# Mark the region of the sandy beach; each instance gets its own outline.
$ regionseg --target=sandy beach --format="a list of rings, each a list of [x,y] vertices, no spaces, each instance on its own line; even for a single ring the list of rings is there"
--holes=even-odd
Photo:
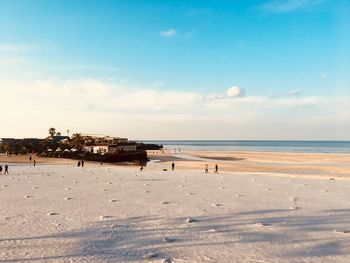
[[[28,156],[16,157],[0,156],[0,165],[9,164],[9,175],[0,175],[0,262],[349,262],[350,212],[350,155],[344,154],[261,153],[255,152],[183,152],[175,154],[170,151],[148,153],[152,160],[142,172],[135,166],[86,163],[84,168],[76,167],[76,162],[71,160],[37,158],[36,168],[28,162]],[[219,174],[212,174],[215,163],[219,164]],[[209,165],[210,174],[204,174],[205,162]],[[175,172],[170,169],[171,161],[175,161]]]

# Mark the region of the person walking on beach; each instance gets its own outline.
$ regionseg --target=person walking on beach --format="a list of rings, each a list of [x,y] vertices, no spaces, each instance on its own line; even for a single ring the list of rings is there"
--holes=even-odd
[[[215,173],[219,174],[218,173],[218,165],[216,163],[215,168],[214,174]]]
[[[30,156],[29,159],[30,163],[32,160],[32,156]]]
[[[2,166],[0,164],[0,174],[2,174],[2,170],[3,170]]]
[[[174,171],[175,167],[175,163],[173,161],[171,167],[172,165],[172,171]]]
[[[8,169],[8,165],[6,164],[5,166],[4,175],[7,174],[9,174]]]
[[[208,174],[209,173],[208,168],[208,164],[206,164],[205,167],[205,173]]]
[[[84,160],[81,160],[81,166],[84,167]]]
[[[141,165],[140,170],[142,172],[144,168],[143,165]]]
[[[33,164],[35,168],[36,165],[36,161],[37,160],[33,159]]]
[[[80,167],[80,163],[81,164],[79,160],[77,166]]]

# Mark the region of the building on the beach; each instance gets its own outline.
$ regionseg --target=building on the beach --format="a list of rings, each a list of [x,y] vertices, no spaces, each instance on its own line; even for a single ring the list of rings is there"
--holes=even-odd
[[[45,139],[49,141],[52,141],[58,143],[64,141],[69,141],[69,136],[66,136],[56,135],[54,136],[50,136],[46,138]]]
[[[137,144],[134,142],[131,142],[127,143],[113,144],[108,146],[108,152],[111,153],[125,152],[129,152],[136,151],[137,149]]]
[[[85,153],[86,152],[88,152],[94,154],[104,154],[108,153],[108,145],[92,145],[90,146],[84,146]]]
[[[82,134],[81,136],[84,141],[84,150],[87,152],[97,154],[114,154],[124,152],[132,152],[137,150],[137,142],[130,141],[126,138],[120,137],[113,137],[104,135],[96,134]]]
[[[97,134],[82,134],[81,136],[84,141],[84,145],[107,145],[116,144],[129,143],[128,139],[127,138],[119,137],[113,137],[105,135]]]

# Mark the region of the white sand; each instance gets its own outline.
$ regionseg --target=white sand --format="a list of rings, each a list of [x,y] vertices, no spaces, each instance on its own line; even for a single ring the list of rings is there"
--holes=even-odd
[[[277,262],[350,262],[350,179],[329,180],[329,176],[321,178],[278,176],[271,173],[229,172],[205,175],[203,171],[186,169],[162,172],[163,167],[169,168],[168,163],[151,163],[142,173],[135,167],[112,166],[88,164],[83,168],[67,165],[44,164],[33,167],[26,164],[10,164],[10,175],[0,175],[0,262]]]

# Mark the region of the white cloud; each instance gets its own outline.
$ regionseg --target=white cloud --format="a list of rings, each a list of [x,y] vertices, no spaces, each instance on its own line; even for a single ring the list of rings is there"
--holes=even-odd
[[[329,77],[329,73],[328,72],[324,72],[323,74],[322,72],[321,78],[323,79],[327,79]]]
[[[95,65],[72,65],[70,66],[59,67],[57,68],[62,68],[76,70],[94,71],[98,71],[113,72],[117,72],[118,70],[118,68],[109,66]]]
[[[173,29],[166,29],[168,30],[161,31],[160,34],[161,36],[166,37],[172,37],[176,35],[177,34],[177,30]]]
[[[37,47],[34,45],[22,45],[4,44],[0,44],[0,52],[24,52],[29,51],[35,48]]]
[[[265,3],[259,7],[263,10],[272,13],[284,13],[293,11],[298,10],[305,9],[317,6],[321,4],[322,4],[323,0],[274,0]]]
[[[228,89],[226,93],[228,97],[232,98],[243,97],[245,96],[245,91],[237,86],[233,86]]]
[[[339,130],[337,139],[345,139],[346,131],[350,129],[350,109],[348,105],[349,97],[291,97],[287,96],[271,98],[262,96],[242,96],[234,99],[231,98],[243,93],[237,86],[232,90],[232,96],[204,94],[195,92],[154,88],[131,88],[126,84],[119,85],[107,81],[95,79],[61,80],[56,78],[52,78],[23,83],[16,81],[0,81],[0,93],[2,98],[6,98],[0,104],[1,122],[6,124],[1,127],[0,137],[15,136],[45,136],[48,127],[53,126],[62,131],[69,129],[73,132],[105,133],[135,138],[165,139],[170,138],[216,138],[227,139],[238,138],[242,139],[275,138],[293,138],[294,129],[286,130],[280,127],[308,127],[305,137],[312,136],[316,137],[322,127],[322,133],[331,135]]]
[[[291,96],[299,96],[300,95],[300,91],[298,90],[293,90],[289,92],[288,95]]]

